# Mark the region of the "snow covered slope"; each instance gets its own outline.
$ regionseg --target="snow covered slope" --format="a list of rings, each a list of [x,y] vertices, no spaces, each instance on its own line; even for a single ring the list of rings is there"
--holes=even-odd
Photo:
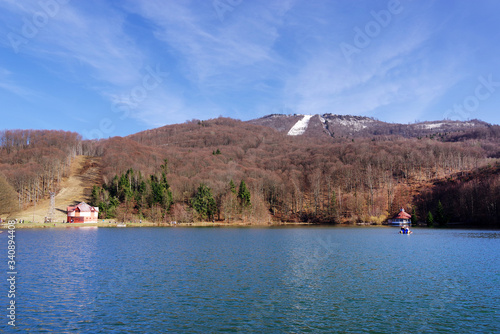
[[[253,124],[267,126],[292,136],[297,136],[320,137],[327,136],[337,138],[341,138],[368,137],[397,135],[407,137],[423,137],[435,134],[458,133],[483,128],[488,128],[489,124],[478,120],[462,121],[443,120],[439,121],[431,121],[408,124],[390,123],[363,116],[327,114],[319,115],[309,115],[295,114],[291,115],[277,114],[272,114],[255,120],[247,121]]]
[[[295,136],[304,134],[308,126],[310,119],[314,116],[312,115],[304,115],[304,117],[300,120],[289,130],[287,134],[291,136]]]

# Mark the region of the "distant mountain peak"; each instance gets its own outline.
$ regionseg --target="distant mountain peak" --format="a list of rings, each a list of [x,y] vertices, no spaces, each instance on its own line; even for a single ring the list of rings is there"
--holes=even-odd
[[[320,137],[324,136],[337,137],[370,137],[382,135],[398,135],[406,137],[423,137],[427,135],[465,131],[469,131],[476,128],[483,128],[489,126],[489,124],[478,120],[466,121],[456,121],[448,120],[420,122],[411,124],[404,124],[383,122],[370,117],[351,115],[342,115],[327,113],[321,115],[293,114],[272,114],[248,122],[252,124],[267,126],[291,136],[304,136]]]

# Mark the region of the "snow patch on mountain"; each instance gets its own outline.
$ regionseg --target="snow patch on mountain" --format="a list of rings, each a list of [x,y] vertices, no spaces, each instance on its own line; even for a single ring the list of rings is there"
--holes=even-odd
[[[461,127],[472,127],[476,125],[472,122],[467,122],[449,121],[445,121],[443,122],[429,122],[423,123],[418,125],[419,128],[430,130],[439,128],[450,127],[454,128]]]
[[[306,130],[308,126],[310,119],[314,116],[312,115],[304,115],[304,117],[295,124],[289,131],[287,135],[292,136],[303,135]]]
[[[331,123],[352,129],[354,131],[360,131],[363,129],[367,128],[366,124],[373,123],[373,121],[371,120],[351,118],[346,118],[342,119],[335,119],[331,120]]]
[[[429,124],[423,124],[422,123],[421,128],[428,129],[432,129],[439,128],[444,124],[442,123],[429,123],[431,124],[427,123]]]

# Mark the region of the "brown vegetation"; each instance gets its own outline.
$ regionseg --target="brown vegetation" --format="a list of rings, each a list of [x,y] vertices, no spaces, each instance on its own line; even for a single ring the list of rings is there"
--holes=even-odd
[[[493,206],[484,193],[477,191],[475,197],[463,195],[461,202],[448,202],[442,195],[435,197],[433,193],[452,191],[468,193],[470,185],[454,188],[440,188],[436,181],[458,175],[470,175],[475,180],[482,173],[474,172],[492,162],[498,153],[499,136],[496,128],[412,138],[386,134],[352,138],[300,136],[292,137],[270,128],[225,118],[206,121],[193,121],[146,131],[122,138],[117,137],[99,141],[80,141],[78,135],[61,132],[54,133],[50,136],[69,136],[70,140],[54,144],[48,143],[44,147],[27,145],[1,145],[0,167],[16,190],[22,203],[44,195],[44,190],[59,185],[58,176],[67,172],[68,163],[78,152],[101,158],[104,185],[118,184],[116,179],[131,169],[135,172],[128,177],[129,187],[138,187],[141,180],[148,180],[150,175],[160,181],[164,172],[168,185],[163,189],[171,193],[171,201],[157,202],[149,200],[152,207],[145,205],[153,190],[151,181],[145,185],[143,196],[123,201],[117,212],[124,218],[134,213],[161,221],[191,221],[198,217],[192,206],[192,200],[201,184],[208,185],[216,204],[216,213],[213,219],[229,222],[242,219],[257,222],[276,220],[326,223],[341,222],[374,222],[379,223],[403,207],[410,213],[416,207],[418,216],[423,220],[427,211],[435,210],[437,198],[441,198],[446,209],[451,212],[466,211],[469,216],[479,212],[470,208],[472,197],[476,209],[479,202],[490,206],[481,212],[498,215],[498,201]],[[251,194],[251,206],[242,211],[230,188],[231,181],[238,185],[243,179]],[[498,194],[498,177],[493,174],[484,174],[484,179],[491,187],[487,194]],[[20,169],[28,169],[27,173],[16,173]],[[453,216],[453,220],[462,220],[461,216]]]
[[[57,191],[63,177],[67,176],[71,161],[81,150],[81,138],[79,134],[62,131],[9,130],[8,130],[0,132],[0,170],[7,178],[18,194],[18,209],[47,197],[50,191]]]
[[[12,186],[10,185],[2,174],[0,174],[0,215],[5,214],[9,215],[11,213],[17,208],[17,202],[18,198],[17,194]]]
[[[0,204],[0,211],[5,214],[19,212],[16,216],[23,217],[28,216],[22,211],[36,205],[35,213],[30,208],[30,220],[34,216],[39,221],[47,215],[49,192],[57,192],[56,205],[62,211],[76,200],[83,200],[89,195],[92,184],[102,180],[88,179],[93,177],[92,162],[88,159],[75,159],[80,155],[92,153],[92,143],[82,141],[80,134],[63,131],[32,130],[6,130],[0,132],[0,173],[4,175],[15,192],[15,204],[10,200],[8,204],[2,200]],[[56,215],[59,220],[65,219],[65,214],[56,210]],[[84,195],[85,185],[90,186]],[[1,193],[5,193],[7,188],[2,187]],[[72,174],[74,178],[67,178]],[[80,180],[84,175],[86,179]]]
[[[475,140],[464,140],[459,143],[447,142],[440,138],[408,138],[393,136],[347,139],[299,137],[290,137],[266,127],[258,126],[230,119],[220,118],[207,121],[192,121],[185,124],[169,126],[139,133],[125,138],[114,138],[100,143],[104,168],[104,177],[107,181],[131,167],[145,174],[159,174],[163,159],[168,159],[168,171],[167,176],[173,195],[173,202],[181,205],[176,207],[175,212],[183,212],[180,208],[186,209],[198,186],[203,183],[210,187],[216,200],[221,219],[231,219],[231,200],[228,196],[228,185],[231,180],[238,182],[245,179],[252,193],[252,199],[261,201],[274,218],[285,221],[336,222],[351,221],[380,222],[403,206],[411,213],[415,197],[430,181],[446,177],[455,173],[470,171],[487,163],[487,151]]]
[[[442,224],[463,224],[484,227],[500,227],[500,162],[493,165],[489,165],[469,172],[454,174],[443,180],[436,182],[433,187],[422,192],[415,200],[423,217],[426,212],[437,212],[437,203],[441,202],[443,207],[444,213]]]

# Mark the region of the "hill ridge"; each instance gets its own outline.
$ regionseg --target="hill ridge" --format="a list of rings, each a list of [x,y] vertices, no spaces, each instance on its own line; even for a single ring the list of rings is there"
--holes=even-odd
[[[287,134],[295,136],[303,135],[316,137],[320,137],[325,135],[333,137],[370,137],[380,135],[399,135],[405,137],[421,137],[443,133],[452,133],[461,132],[473,129],[484,129],[494,125],[476,119],[464,121],[450,120],[441,120],[417,122],[408,124],[384,122],[367,116],[343,115],[329,113],[309,115],[301,114],[272,114],[248,121],[247,122],[251,124],[266,126]],[[307,117],[307,123],[301,123],[301,122]],[[301,131],[293,130],[295,126]]]

